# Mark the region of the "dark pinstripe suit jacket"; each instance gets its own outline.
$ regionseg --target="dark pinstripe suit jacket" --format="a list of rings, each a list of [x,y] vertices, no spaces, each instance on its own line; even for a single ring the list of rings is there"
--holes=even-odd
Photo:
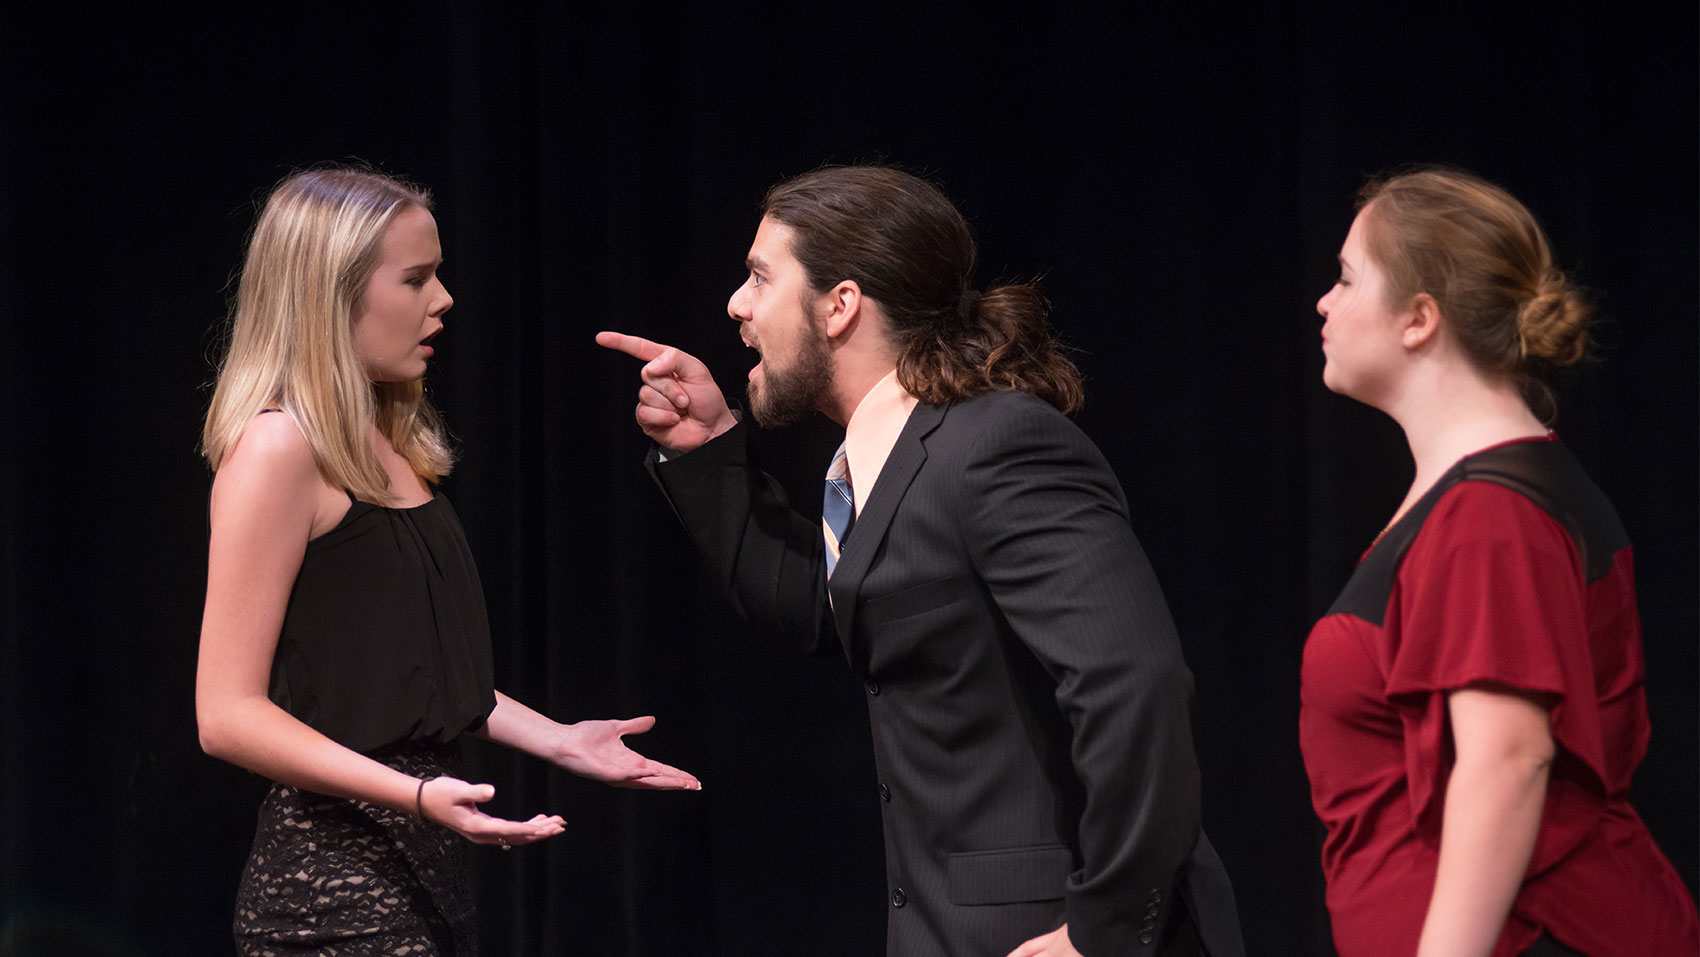
[[[839,645],[866,687],[884,818],[889,896],[888,953],[894,957],[997,955],[1067,920],[1074,944],[1086,956],[1194,952],[1200,935],[1215,955],[1241,952],[1231,891],[1199,824],[1199,778],[1188,724],[1192,682],[1156,579],[1131,530],[1122,489],[1096,447],[1064,416],[1031,395],[1000,391],[948,406],[916,406],[846,541],[826,599],[820,526],[790,510],[776,484],[749,461],[742,426],[690,453],[654,466],[654,475],[741,614],[772,639],[804,651]]]

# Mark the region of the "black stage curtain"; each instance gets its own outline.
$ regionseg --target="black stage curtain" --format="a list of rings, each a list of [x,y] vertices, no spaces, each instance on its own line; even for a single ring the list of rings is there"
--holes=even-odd
[[[736,392],[750,362],[724,313],[767,185],[827,161],[890,160],[938,178],[982,238],[980,282],[1041,274],[1090,383],[1083,424],[1128,487],[1136,527],[1164,583],[1197,678],[1196,725],[1208,827],[1232,873],[1253,954],[1327,953],[1318,838],[1296,740],[1298,668],[1303,637],[1404,493],[1410,461],[1392,422],[1322,389],[1315,312],[1364,174],[1417,160],[1457,163],[1505,184],[1544,218],[1565,266],[1598,292],[1600,359],[1565,380],[1558,429],[1614,500],[1635,540],[1655,738],[1637,781],[1639,809],[1692,888],[1697,876],[1696,10],[1586,4],[1353,6],[1290,1],[1156,8],[1113,22],[1040,6],[1016,18],[914,5],[895,18],[828,4],[738,13],[703,4],[667,17],[624,3],[220,8],[191,17],[156,9],[89,15],[40,6],[0,28],[0,802],[0,954],[210,954],[228,952],[232,896],[264,783],[199,752],[191,707],[210,478],[195,452],[219,324],[257,196],[295,165],[356,156],[434,187],[455,305],[429,382],[464,451],[447,488],[468,528],[488,592],[501,688],[563,719],[657,713],[642,750],[702,775],[702,794],[613,792],[474,743],[476,774],[497,785],[496,813],[564,812],[568,835],[509,855],[474,850],[488,954],[877,954],[885,916],[878,808],[861,696],[841,660],[784,658],[756,648],[696,572],[685,540],[638,465],[646,446],[631,421],[637,363],[594,347],[596,329],[618,328],[692,349]],[[760,437],[806,503],[836,436],[824,423]]]

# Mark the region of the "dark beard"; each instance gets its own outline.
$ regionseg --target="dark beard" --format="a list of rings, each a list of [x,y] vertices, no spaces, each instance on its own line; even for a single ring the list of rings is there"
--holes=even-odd
[[[752,414],[761,427],[772,428],[798,423],[819,410],[821,398],[830,385],[831,373],[829,350],[825,338],[818,329],[811,328],[811,334],[803,339],[792,364],[782,371],[764,364],[763,384],[758,390],[752,381],[747,393]]]

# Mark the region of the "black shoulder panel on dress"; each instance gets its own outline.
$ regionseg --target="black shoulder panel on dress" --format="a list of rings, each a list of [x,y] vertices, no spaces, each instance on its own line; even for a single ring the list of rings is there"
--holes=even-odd
[[[1441,495],[1458,481],[1455,468],[1447,472],[1399,521],[1387,529],[1362,560],[1326,614],[1349,614],[1379,627],[1383,625],[1389,594],[1404,557],[1426,518]]]
[[[1436,503],[1452,487],[1464,481],[1492,482],[1521,494],[1550,515],[1567,531],[1577,548],[1589,584],[1609,572],[1614,556],[1630,542],[1614,508],[1565,446],[1556,441],[1528,441],[1499,446],[1461,459],[1390,529],[1361,562],[1327,614],[1351,614],[1380,628],[1384,620],[1388,598],[1404,557]]]
[[[1520,442],[1497,448],[1464,459],[1455,467],[1464,471],[1460,480],[1493,482],[1520,493],[1545,511],[1568,532],[1578,551],[1588,584],[1609,573],[1615,555],[1629,545],[1628,536],[1612,504],[1561,442]]]

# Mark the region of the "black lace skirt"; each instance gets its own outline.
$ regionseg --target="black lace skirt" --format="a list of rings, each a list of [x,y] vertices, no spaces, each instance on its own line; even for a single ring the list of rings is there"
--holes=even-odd
[[[297,955],[392,955],[398,957],[469,957],[476,954],[475,924],[464,839],[448,829],[390,809],[274,784],[261,807],[255,839],[237,894],[235,928],[238,953],[250,957],[293,957]],[[462,776],[458,743],[440,747],[405,745],[374,752],[370,756],[408,774],[423,778],[446,774]]]

